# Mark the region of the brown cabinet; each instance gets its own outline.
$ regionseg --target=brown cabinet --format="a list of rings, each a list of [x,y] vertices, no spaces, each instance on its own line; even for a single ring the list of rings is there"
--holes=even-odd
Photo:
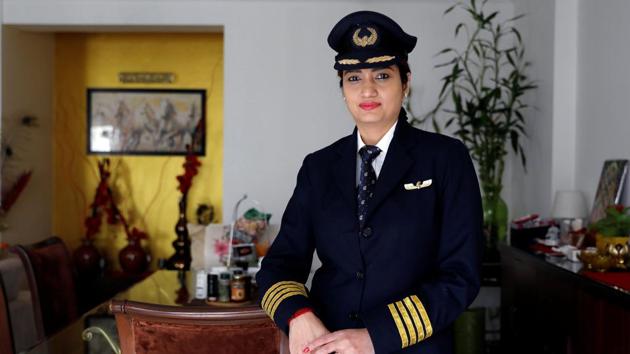
[[[514,353],[603,354],[630,354],[630,293],[595,281],[581,275],[578,270],[579,265],[563,261],[551,261],[522,250],[503,245],[501,246],[502,286],[501,304],[502,308],[502,328],[501,333],[503,353]]]

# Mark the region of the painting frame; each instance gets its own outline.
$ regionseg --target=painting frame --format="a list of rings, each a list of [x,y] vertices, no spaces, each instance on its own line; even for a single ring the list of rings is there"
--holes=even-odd
[[[615,204],[619,204],[621,200],[623,189],[628,171],[628,165],[629,161],[626,159],[617,159],[615,160],[606,160],[603,165],[589,220],[590,223],[596,222],[605,216],[605,211],[608,206]]]
[[[86,150],[88,155],[133,155],[164,156],[181,156],[189,154],[188,147],[195,156],[206,156],[206,89],[165,89],[143,88],[86,88],[87,106],[87,121]]]

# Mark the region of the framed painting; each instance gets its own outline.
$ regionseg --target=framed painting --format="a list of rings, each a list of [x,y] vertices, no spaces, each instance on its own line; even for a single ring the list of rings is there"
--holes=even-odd
[[[205,155],[205,130],[206,94],[204,90],[150,89],[88,88],[87,93],[87,112],[88,118],[87,131],[87,153],[106,155],[119,154],[142,155],[186,155],[189,148],[195,155]]]
[[[592,223],[597,221],[605,216],[605,209],[611,205],[620,203],[623,187],[628,170],[628,160],[605,160],[603,168],[600,177],[590,217],[590,222]]]

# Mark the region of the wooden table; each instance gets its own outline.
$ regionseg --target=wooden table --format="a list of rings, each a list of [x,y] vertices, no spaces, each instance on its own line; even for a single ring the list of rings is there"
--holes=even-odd
[[[501,248],[502,278],[502,305],[501,335],[503,352],[508,353],[618,354],[630,354],[630,292],[584,275],[581,264],[571,262],[563,258],[540,255],[502,244]]]
[[[125,300],[170,307],[188,308],[193,313],[213,308],[203,301],[194,299],[194,272],[186,272],[166,270],[158,270],[145,279],[122,292],[115,295],[111,300]],[[118,343],[114,319],[108,309],[110,300],[107,300],[86,313],[81,318],[51,337],[31,349],[26,353],[51,354],[79,354],[95,352],[94,347],[104,348],[108,346],[104,337],[96,334],[89,344],[81,338],[82,331],[89,326],[97,326],[102,328]],[[253,301],[249,303],[240,305],[243,310],[250,312],[263,312]]]

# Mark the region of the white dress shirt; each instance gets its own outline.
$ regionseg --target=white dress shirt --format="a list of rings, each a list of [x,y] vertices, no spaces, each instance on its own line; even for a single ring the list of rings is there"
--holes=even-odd
[[[396,122],[381,139],[376,145],[381,151],[379,155],[373,160],[372,165],[374,169],[377,178],[378,178],[384,162],[390,144],[393,138],[394,132],[398,122]],[[361,164],[361,157],[358,152],[362,147],[366,145],[363,141],[360,134],[357,129],[357,147],[356,180],[356,184],[358,187],[359,181],[360,172]]]

